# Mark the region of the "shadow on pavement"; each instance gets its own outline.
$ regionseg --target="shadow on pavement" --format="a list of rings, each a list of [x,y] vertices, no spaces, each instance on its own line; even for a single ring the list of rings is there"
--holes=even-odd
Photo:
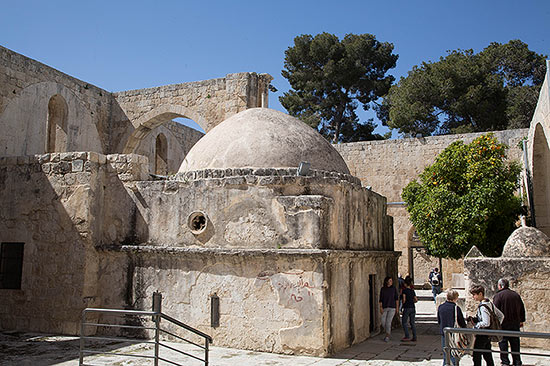
[[[45,366],[56,365],[63,362],[74,360],[78,363],[80,346],[80,341],[78,337],[64,336],[59,336],[47,334],[26,333],[14,332],[2,332],[0,335],[0,366],[11,366],[15,365],[22,366],[28,365],[37,366]],[[108,352],[124,347],[128,346],[132,343],[123,342],[105,341],[86,342],[86,349]]]

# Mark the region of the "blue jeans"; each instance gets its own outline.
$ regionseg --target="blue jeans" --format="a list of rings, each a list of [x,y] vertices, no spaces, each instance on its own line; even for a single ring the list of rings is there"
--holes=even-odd
[[[442,292],[441,286],[440,285],[436,286],[432,285],[432,291],[434,302],[435,304],[436,302],[436,298],[438,294]]]
[[[415,319],[415,315],[416,313],[415,308],[403,308],[402,323],[405,335],[405,338],[409,338],[408,323],[410,323],[410,325],[412,332],[413,339],[417,338],[416,332]]]
[[[385,308],[384,307],[383,312],[381,319],[381,324],[384,329],[387,336],[391,335],[392,326],[391,328],[393,318],[394,318],[396,312],[396,308]]]

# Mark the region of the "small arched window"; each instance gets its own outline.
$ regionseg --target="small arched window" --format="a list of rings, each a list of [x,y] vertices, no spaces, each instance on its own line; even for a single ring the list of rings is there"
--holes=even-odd
[[[46,145],[46,153],[59,152],[63,152],[67,150],[67,122],[68,108],[65,99],[59,95],[55,95],[50,98],[48,105],[47,132]]]
[[[162,175],[166,175],[168,172],[168,152],[167,139],[162,133],[157,136],[155,144],[155,174]]]

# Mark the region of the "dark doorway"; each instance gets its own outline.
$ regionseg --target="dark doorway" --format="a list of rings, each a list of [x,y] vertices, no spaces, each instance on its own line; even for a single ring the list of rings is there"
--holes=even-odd
[[[376,292],[375,287],[375,279],[376,275],[370,273],[368,282],[369,284],[369,331],[370,333],[374,332],[375,328],[375,316],[377,307],[376,306],[376,300],[375,296]]]

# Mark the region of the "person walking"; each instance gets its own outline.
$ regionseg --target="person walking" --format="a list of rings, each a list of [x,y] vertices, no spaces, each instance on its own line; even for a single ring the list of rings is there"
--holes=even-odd
[[[459,293],[455,290],[452,289],[447,292],[446,301],[438,307],[437,313],[438,325],[439,323],[441,337],[443,353],[443,366],[447,365],[446,360],[446,354],[444,350],[445,344],[445,339],[443,329],[447,327],[453,328],[455,325],[455,320],[459,325],[460,327],[465,328],[466,324],[461,308],[457,306],[457,301],[459,297]],[[451,354],[451,364],[454,366],[458,365],[455,359]]]
[[[404,330],[405,336],[400,340],[404,342],[407,341],[411,341],[415,342],[417,338],[415,322],[415,316],[416,312],[415,308],[415,304],[417,301],[416,293],[412,288],[412,281],[409,277],[404,281],[405,287],[402,292],[403,311],[402,318],[402,325]],[[409,337],[408,324],[409,322],[412,332],[412,338]]]
[[[503,331],[504,330],[519,331],[526,319],[524,304],[519,294],[509,288],[509,280],[502,278],[497,282],[498,291],[494,297],[493,300],[494,305],[504,314],[504,319],[501,325]],[[510,348],[512,352],[520,352],[520,341],[519,337],[503,337],[502,341],[498,342],[500,350],[501,365],[511,365],[508,355],[508,344],[510,344]],[[512,365],[522,365],[520,354],[512,354]]]
[[[387,342],[390,340],[393,319],[396,313],[396,310],[398,307],[399,298],[397,290],[393,285],[393,280],[391,277],[387,276],[384,280],[383,286],[380,291],[379,301],[380,307],[382,328],[383,327],[385,331],[385,336],[384,341]]]
[[[473,297],[474,301],[479,302],[476,314],[476,317],[470,318],[474,323],[474,328],[479,329],[483,329],[490,328],[491,324],[491,320],[490,311],[493,311],[501,322],[504,316],[494,305],[489,299],[485,298],[485,290],[483,286],[478,285],[472,287],[470,291]],[[494,366],[494,362],[491,351],[491,342],[488,335],[476,335],[473,348],[481,351],[473,351],[473,360],[474,366],[481,366],[482,356],[488,366]]]
[[[441,293],[442,289],[442,276],[437,267],[436,267],[430,272],[429,277],[429,282],[432,288],[432,292],[434,301],[435,304],[436,302],[436,298],[439,293]]]

